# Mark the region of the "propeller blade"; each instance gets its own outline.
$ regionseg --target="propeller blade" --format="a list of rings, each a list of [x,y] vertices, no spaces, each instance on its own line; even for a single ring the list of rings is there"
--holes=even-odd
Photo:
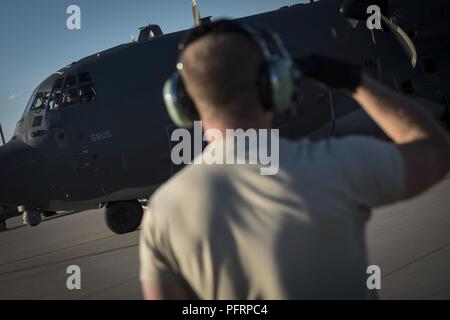
[[[401,45],[405,51],[413,67],[415,67],[417,63],[417,52],[414,44],[409,36],[397,25],[393,23],[390,19],[383,15],[380,16],[382,20],[388,27],[398,40]]]

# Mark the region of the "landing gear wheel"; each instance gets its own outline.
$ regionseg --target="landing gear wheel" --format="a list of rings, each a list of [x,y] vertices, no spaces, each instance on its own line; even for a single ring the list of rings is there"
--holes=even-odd
[[[126,201],[110,203],[107,206],[105,210],[105,221],[110,230],[117,234],[123,234],[135,231],[139,226],[140,226],[143,214],[143,209],[139,201],[135,200],[129,200],[131,201]]]
[[[34,227],[40,224],[42,220],[41,213],[40,211],[30,210],[28,210],[23,212],[23,220],[28,226],[33,227]]]
[[[2,232],[7,231],[6,224],[6,220],[0,220],[0,232]]]

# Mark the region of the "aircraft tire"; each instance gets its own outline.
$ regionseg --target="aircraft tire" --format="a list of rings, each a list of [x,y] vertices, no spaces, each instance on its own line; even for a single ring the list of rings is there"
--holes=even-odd
[[[40,211],[31,210],[29,211],[24,211],[23,215],[23,219],[26,224],[31,227],[34,227],[40,224],[42,220],[41,213]]]
[[[106,224],[111,231],[117,234],[123,234],[135,231],[139,226],[140,226],[143,214],[143,209],[139,201],[135,200],[129,200],[131,201],[126,201],[110,203],[107,206],[105,210],[105,220]]]
[[[1,221],[0,219],[0,232],[4,232],[7,231],[6,224],[6,220],[2,219]]]

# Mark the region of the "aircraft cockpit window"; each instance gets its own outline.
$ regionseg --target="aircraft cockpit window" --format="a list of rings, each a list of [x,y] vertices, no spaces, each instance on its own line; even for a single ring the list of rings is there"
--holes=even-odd
[[[76,76],[74,75],[70,76],[69,75],[66,79],[64,87],[67,88],[72,87],[77,85],[76,78]]]
[[[48,105],[49,109],[50,110],[54,110],[58,109],[60,104],[61,98],[61,89],[59,88],[57,89],[53,89],[53,90],[50,96]]]
[[[79,95],[80,103],[89,103],[95,101],[97,95],[95,87],[91,76],[88,72],[86,72],[78,74],[78,78],[80,86],[79,89]]]
[[[32,110],[37,110],[44,109],[47,107],[47,103],[50,95],[50,92],[41,92],[37,93],[31,109]]]
[[[52,91],[49,98],[48,107],[49,110],[54,110],[58,109],[61,102],[61,95],[63,83],[63,78],[60,78],[54,83]]]
[[[78,75],[79,79],[79,82],[80,84],[88,82],[92,82],[92,79],[89,73],[85,72],[87,73],[82,73]]]
[[[77,94],[77,88],[67,88],[63,90],[62,98],[61,107],[66,107],[74,105],[78,103]]]
[[[80,102],[83,103],[88,103],[92,102],[96,100],[96,92],[95,87],[93,83],[92,83],[80,87],[79,92]]]
[[[59,78],[61,79],[58,79],[55,83],[53,87],[53,89],[58,89],[62,88],[63,84],[63,78]]]
[[[60,105],[56,107],[58,108],[58,107],[62,108],[72,106],[78,104],[77,84],[77,80],[76,75],[70,75],[65,78],[64,86],[63,90],[59,94],[61,96]],[[58,94],[58,91],[59,90],[55,90],[55,94]]]
[[[93,82],[91,77],[89,73],[79,73],[81,74],[67,76],[65,79],[63,88],[61,90],[62,84],[62,79],[58,80],[55,84],[50,98],[49,105],[49,110],[55,110],[59,108],[63,108],[79,104],[83,104],[92,102],[96,100],[97,93]],[[77,87],[77,83],[79,84]]]

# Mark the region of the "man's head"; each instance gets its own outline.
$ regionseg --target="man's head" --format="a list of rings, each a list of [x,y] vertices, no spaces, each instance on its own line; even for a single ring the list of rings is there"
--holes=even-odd
[[[163,89],[163,97],[169,115],[175,124],[182,127],[191,127],[199,117],[203,122],[204,129],[214,128],[220,130],[242,128],[270,128],[273,111],[282,112],[295,110],[299,79],[301,74],[279,36],[262,27],[226,20],[221,21],[203,25],[193,30],[182,44],[182,53],[176,71],[165,83]]]
[[[181,56],[181,61],[183,65],[182,76],[187,91],[196,106],[202,120],[206,125],[236,127],[270,127],[272,113],[265,110],[260,94],[259,83],[262,70],[265,60],[260,48],[256,42],[248,35],[237,32],[217,32],[213,31],[189,44]]]

